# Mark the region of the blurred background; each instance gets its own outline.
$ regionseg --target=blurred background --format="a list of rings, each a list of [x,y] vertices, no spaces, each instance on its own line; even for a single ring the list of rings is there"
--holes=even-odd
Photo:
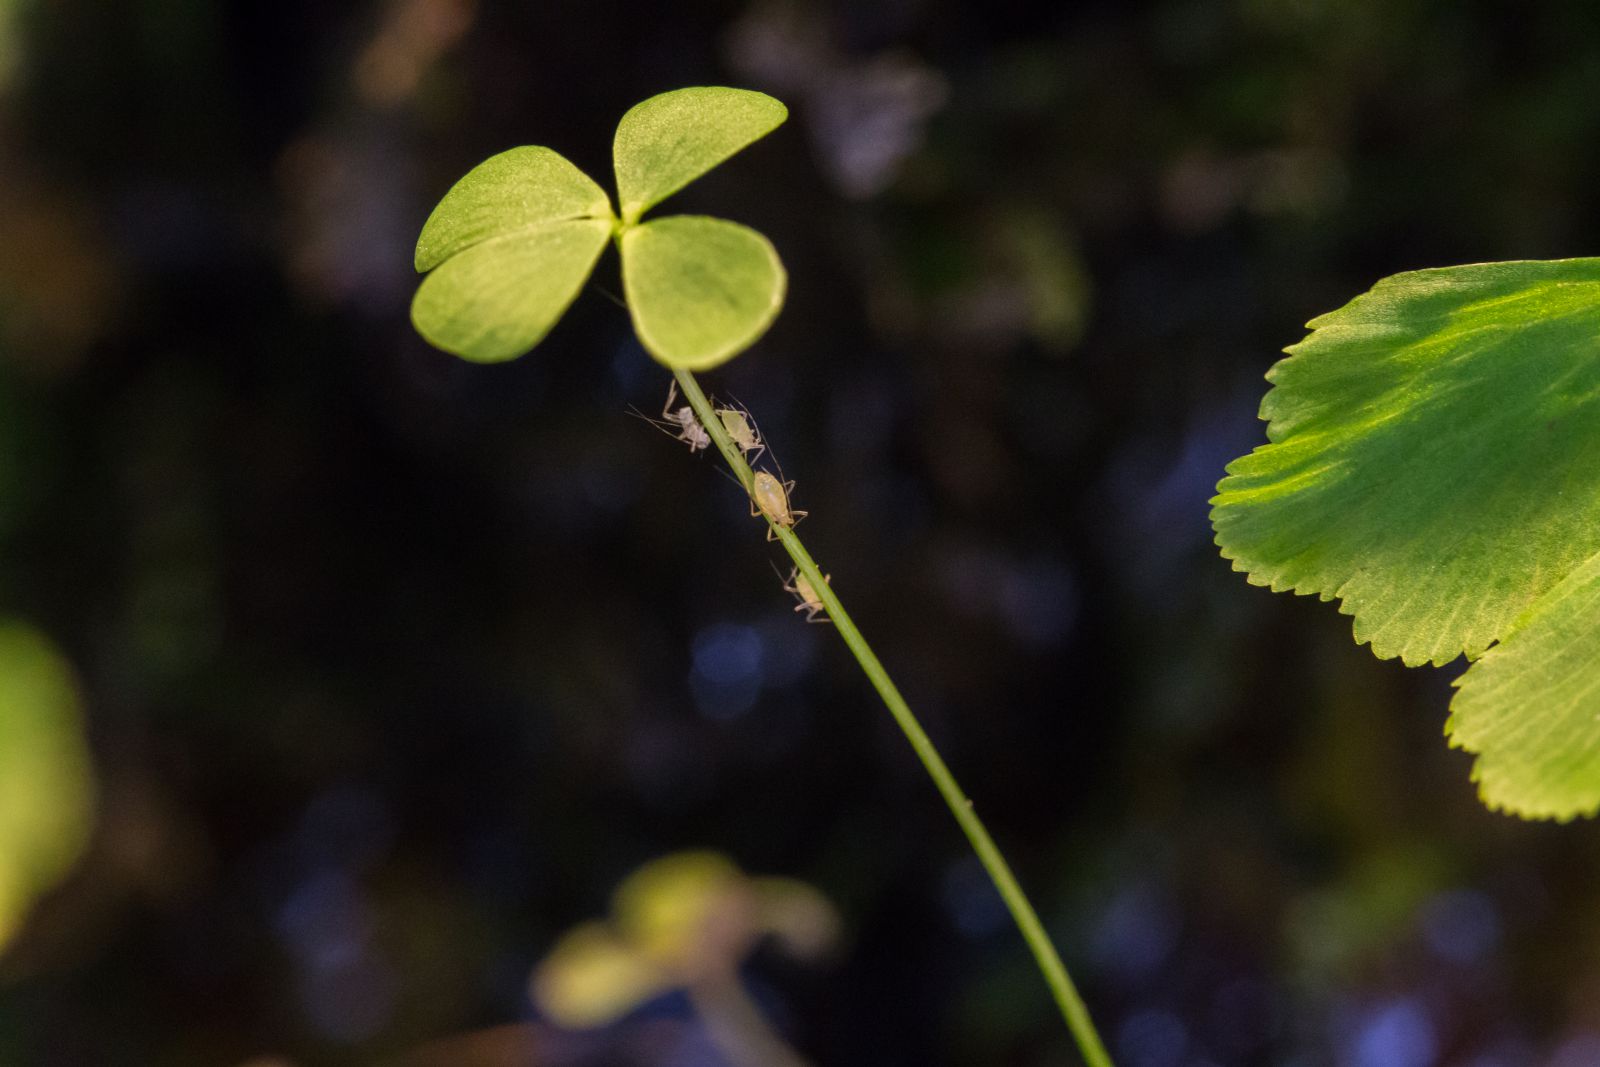
[[[41,680],[9,692],[53,695],[47,743],[10,742],[0,809],[32,796],[51,825],[33,841],[0,971],[0,1065],[734,1065],[682,990],[657,991],[604,1025],[567,1028],[530,1000],[529,976],[567,930],[610,913],[612,889],[641,864],[683,849],[709,849],[749,874],[799,880],[836,910],[831,952],[799,958],[766,941],[744,945],[742,982],[771,1024],[817,1067],[1077,1062],[1024,946],[919,766],[831,629],[801,623],[738,488],[627,410],[660,411],[669,379],[632,340],[612,257],[538,352],[508,366],[473,367],[427,348],[408,324],[412,244],[433,203],[475,162],[515,144],[549,144],[609,186],[610,133],[628,105],[670,87],[724,83],[769,91],[791,105],[791,122],[665,205],[735,218],[769,235],[791,272],[789,305],[768,337],[706,384],[749,405],[810,515],[801,532],[1014,861],[1122,1067],[1583,1067],[1600,1063],[1600,839],[1593,824],[1527,825],[1487,811],[1441,735],[1454,668],[1407,670],[1358,648],[1334,607],[1251,588],[1211,546],[1206,502],[1227,460],[1261,442],[1262,374],[1306,322],[1394,271],[1468,261],[1600,253],[1600,8],[1587,0],[1179,0],[1070,3],[530,0],[0,0],[0,615]]]

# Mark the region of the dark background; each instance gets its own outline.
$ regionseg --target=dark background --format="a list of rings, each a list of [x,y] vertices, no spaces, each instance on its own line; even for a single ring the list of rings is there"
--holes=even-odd
[[[1600,1063],[1600,850],[1593,824],[1528,825],[1485,811],[1441,731],[1454,668],[1407,670],[1355,646],[1334,607],[1251,588],[1211,546],[1205,503],[1227,460],[1261,442],[1261,375],[1307,321],[1396,270],[1468,261],[1600,253],[1600,7],[1587,0],[1176,0],[1160,3],[624,3],[606,0],[206,3],[201,0],[0,0],[0,612],[37,623],[68,651],[83,679],[102,805],[93,851],[12,949],[0,998],[0,1063],[26,1065],[381,1064],[429,1042],[535,1018],[525,980],[563,929],[604,911],[611,886],[638,864],[681,847],[715,847],[752,872],[805,878],[837,902],[849,937],[829,964],[758,953],[748,976],[775,1022],[817,1065],[1071,1064],[1075,1055],[1020,942],[918,765],[834,633],[793,616],[745,500],[717,469],[627,414],[659,410],[668,378],[633,341],[610,256],[567,317],[529,358],[486,369],[431,351],[409,328],[410,246],[437,197],[485,156],[520,143],[550,144],[609,186],[609,137],[623,110],[652,93],[695,83],[758,87],[791,105],[791,123],[668,203],[753,224],[774,240],[790,271],[789,305],[768,337],[706,384],[749,405],[811,514],[801,532],[1015,862],[1123,1067],[1579,1067]],[[455,1065],[633,1062],[640,1027],[682,1021],[648,1063],[718,1065],[680,997],[664,998],[616,1026],[522,1055],[451,1051]]]

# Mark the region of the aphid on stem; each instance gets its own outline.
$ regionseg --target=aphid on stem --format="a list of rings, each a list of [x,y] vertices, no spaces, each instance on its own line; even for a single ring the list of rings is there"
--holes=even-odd
[[[716,408],[715,412],[730,438],[745,456],[747,461],[752,463],[766,449],[757,429],[753,418],[747,408],[740,405],[735,407]]]
[[[674,402],[677,398],[677,386],[675,381],[669,385],[669,393],[661,413],[661,419],[652,418],[636,410],[631,412],[675,439],[688,444],[692,454],[709,448],[712,442],[708,432],[699,422],[691,406],[686,404],[674,408]]]
[[[754,471],[750,494],[752,498],[751,516],[765,516],[771,524],[768,529],[766,540],[777,540],[773,527],[791,528],[809,512],[791,508],[788,496],[796,483],[792,480],[783,482],[765,470]]]
[[[826,615],[826,607],[809,579],[795,565],[783,586],[785,591],[795,595],[799,601],[794,609],[797,612],[806,612],[806,623],[828,623],[832,620]],[[824,582],[831,584],[831,576],[823,575]]]

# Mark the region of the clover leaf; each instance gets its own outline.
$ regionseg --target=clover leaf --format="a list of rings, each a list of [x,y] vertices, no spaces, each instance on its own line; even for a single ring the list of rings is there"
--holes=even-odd
[[[1354,634],[1380,657],[1443,665],[1461,654],[1478,661],[1459,681],[1450,727],[1453,743],[1480,754],[1475,772],[1487,803],[1526,815],[1566,817],[1600,808],[1600,671],[1600,615],[1593,611],[1600,544],[1600,310],[1600,259],[1482,264],[1397,274],[1341,309],[1311,321],[1311,334],[1268,372],[1273,386],[1261,405],[1269,443],[1230,464],[1213,501],[1212,521],[1223,553],[1252,583],[1340,601],[1340,611],[1354,616]]]
[[[726,220],[680,215],[641,222],[641,214],[781,124],[788,115],[783,104],[759,92],[721,87],[695,87],[664,93],[638,104],[624,115],[616,132],[614,156],[621,214],[616,215],[604,190],[564,157],[545,147],[517,147],[479,164],[449,191],[427,220],[417,244],[415,266],[426,275],[412,303],[412,319],[419,333],[436,347],[476,362],[499,362],[516,358],[538,344],[573,301],[611,237],[622,255],[625,297],[640,341],[655,359],[672,368],[700,370],[725,362],[758,340],[775,319],[785,296],[786,275],[774,248],[760,233]]]

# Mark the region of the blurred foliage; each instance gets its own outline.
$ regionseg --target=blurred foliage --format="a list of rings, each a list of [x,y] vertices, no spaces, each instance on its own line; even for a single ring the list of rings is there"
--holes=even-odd
[[[609,1023],[667,990],[731,977],[762,937],[775,936],[790,954],[813,960],[838,940],[839,919],[829,902],[813,888],[791,878],[749,878],[723,855],[712,852],[684,852],[652,861],[624,879],[615,892],[610,923],[586,922],[562,937],[534,973],[533,1000],[555,1023],[584,1028]]]
[[[54,887],[82,854],[91,831],[94,803],[89,756],[82,731],[81,711],[70,666],[41,634],[17,622],[0,619],[0,950],[13,937],[37,898]]]
[[[1356,648],[1335,612],[1249,587],[1214,556],[1204,505],[1223,463],[1257,444],[1261,376],[1307,320],[1395,271],[1450,263],[1580,255],[1600,250],[1600,8],[1585,0],[1510,7],[1485,0],[1183,0],[1059,5],[786,2],[485,4],[461,0],[365,0],[355,5],[62,0],[16,7],[13,76],[0,101],[0,444],[0,613],[32,621],[71,657],[84,690],[102,814],[92,851],[13,944],[27,975],[0,991],[0,1062],[25,1065],[723,1064],[683,996],[669,993],[612,1026],[561,1035],[532,1014],[528,973],[640,863],[694,844],[814,886],[838,907],[852,944],[824,975],[758,947],[740,971],[762,1011],[812,1060],[827,1067],[1066,1062],[1070,1054],[1025,954],[925,781],[831,635],[792,614],[736,489],[626,411],[658,412],[667,386],[613,304],[618,274],[603,264],[537,358],[474,368],[430,350],[407,323],[413,241],[432,204],[475,163],[516,144],[551,144],[591,175],[609,167],[611,122],[634,102],[676,85],[741,84],[788,102],[792,125],[682,191],[673,209],[735,217],[772,238],[791,276],[787,307],[752,359],[729,364],[707,386],[748,406],[808,506],[807,540],[1015,862],[1125,1067],[1591,1064],[1600,1017],[1594,826],[1523,826],[1479,807],[1464,755],[1439,745],[1451,669],[1406,671]]]

